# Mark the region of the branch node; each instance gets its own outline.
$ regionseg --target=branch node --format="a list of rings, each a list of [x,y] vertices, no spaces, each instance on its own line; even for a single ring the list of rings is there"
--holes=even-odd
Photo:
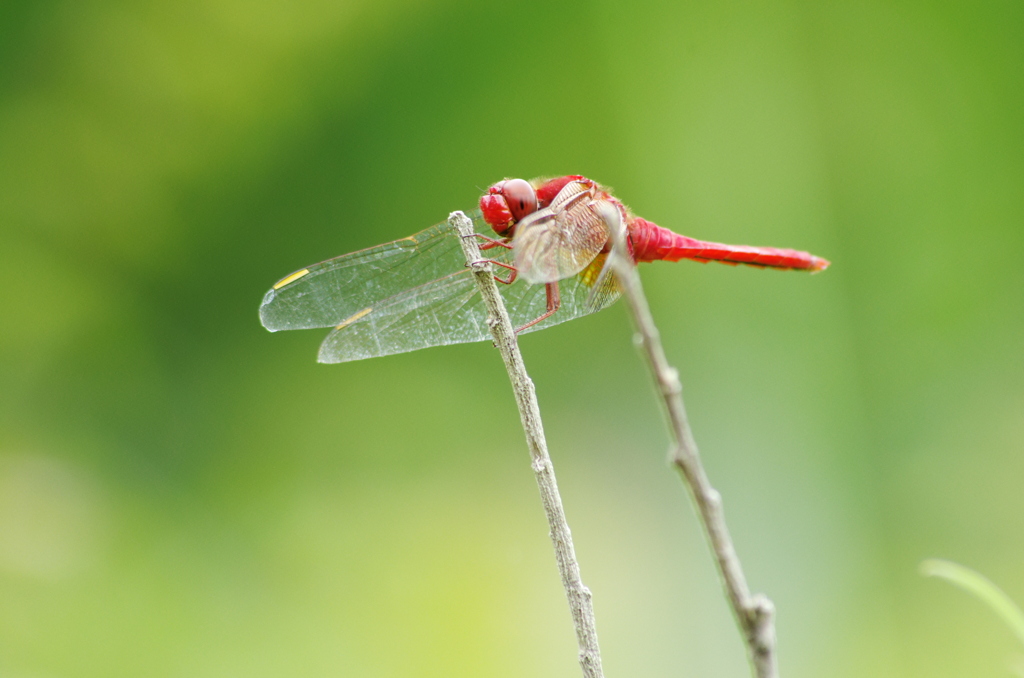
[[[674,397],[681,395],[682,391],[682,387],[677,375],[668,375],[663,383],[663,390],[665,396]]]
[[[774,625],[775,608],[772,602],[762,594],[756,594],[750,598],[748,610],[748,618],[750,626],[750,638],[753,651],[762,657],[770,657],[774,650],[776,640],[775,636]]]

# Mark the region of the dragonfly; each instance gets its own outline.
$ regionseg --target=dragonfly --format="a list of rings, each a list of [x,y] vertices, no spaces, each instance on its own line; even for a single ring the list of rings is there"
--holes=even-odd
[[[600,311],[616,301],[620,293],[616,279],[604,270],[611,248],[610,228],[601,212],[610,206],[620,214],[630,255],[636,263],[687,260],[790,270],[822,271],[831,262],[799,250],[721,244],[689,238],[636,216],[604,186],[579,174],[554,178],[506,179],[493,184],[480,199],[478,208],[467,213],[490,261],[506,273],[495,276],[517,333],[528,333]],[[428,347],[487,340],[491,337],[486,310],[470,270],[466,266],[456,228],[446,220],[405,238],[349,253],[297,270],[276,282],[261,300],[260,321],[270,331],[321,328],[332,328],[319,349],[318,362],[337,363],[406,352]]]

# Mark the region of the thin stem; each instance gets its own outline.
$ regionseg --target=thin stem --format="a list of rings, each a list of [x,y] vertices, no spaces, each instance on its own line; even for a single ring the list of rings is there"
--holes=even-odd
[[[532,466],[540,492],[545,513],[548,520],[558,568],[567,597],[578,642],[580,664],[585,678],[603,678],[603,674],[592,602],[592,595],[582,582],[569,529],[558,490],[553,467],[548,453],[533,382],[528,377],[509,316],[492,274],[492,264],[482,258],[473,231],[473,222],[461,212],[452,212],[448,222],[458,230],[468,266],[472,269],[483,299],[488,310],[488,323],[497,348],[501,354],[511,381],[532,461]]]
[[[611,230],[614,248],[608,264],[621,286],[640,336],[646,358],[664,400],[675,444],[670,453],[670,460],[680,473],[698,510],[698,514],[715,558],[725,591],[745,641],[754,675],[758,678],[778,678],[775,645],[774,606],[766,596],[751,594],[726,524],[720,493],[711,486],[703,467],[688,421],[682,398],[682,389],[677,370],[668,363],[637,272],[626,246],[621,217],[617,210],[605,203],[600,206],[602,215]]]
[[[920,564],[920,572],[926,576],[936,576],[942,578],[972,594],[991,608],[1015,634],[1020,641],[1024,644],[1024,613],[1005,592],[988,579],[976,571],[954,562],[940,559],[927,559]]]

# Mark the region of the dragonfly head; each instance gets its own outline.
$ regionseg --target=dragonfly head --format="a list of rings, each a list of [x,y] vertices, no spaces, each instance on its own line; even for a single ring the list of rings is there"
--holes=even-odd
[[[480,208],[484,219],[499,236],[510,236],[516,223],[526,216],[537,210],[538,206],[537,193],[530,183],[522,179],[506,179],[491,186],[486,194],[480,198]]]

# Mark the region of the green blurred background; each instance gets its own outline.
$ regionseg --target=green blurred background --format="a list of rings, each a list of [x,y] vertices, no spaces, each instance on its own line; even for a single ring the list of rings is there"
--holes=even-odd
[[[1001,676],[1023,651],[990,612],[961,592],[916,573],[922,557],[946,557],[975,567],[1024,602],[1024,5],[1016,1],[969,3],[614,3],[219,0],[57,2],[4,0],[0,12],[0,672],[3,678],[283,676],[574,676],[576,649],[518,419],[499,357],[485,342],[334,366],[314,363],[322,331],[267,334],[256,318],[261,295],[281,275],[321,259],[410,234],[474,204],[482,188],[503,177],[583,173],[610,185],[639,214],[696,238],[807,249],[834,262],[819,276],[686,263],[645,265],[643,277],[671,359],[681,370],[692,422],[711,478],[721,491],[751,586],[775,600],[784,677]],[[592,587],[608,676],[746,676],[744,653],[687,498],[664,459],[669,440],[622,304],[608,311],[523,338],[586,583]]]

